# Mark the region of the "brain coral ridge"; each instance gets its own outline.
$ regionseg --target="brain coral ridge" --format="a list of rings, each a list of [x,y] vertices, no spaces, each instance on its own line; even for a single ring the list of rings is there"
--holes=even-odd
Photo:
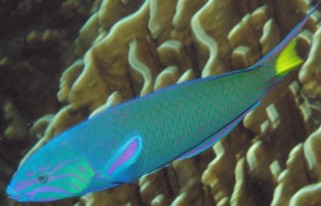
[[[137,96],[142,96],[169,85],[195,78],[218,74],[250,66],[274,47],[306,13],[309,7],[308,3],[303,0],[290,1],[286,0],[270,1],[243,0],[209,1],[173,0],[103,0],[80,30],[75,46],[79,59],[69,66],[61,76],[58,95],[58,100],[66,105],[48,122],[48,126],[43,132],[43,137],[25,157],[31,154],[56,134],[93,113]],[[174,161],[171,166],[150,175],[142,177],[137,185],[124,185],[120,187],[83,196],[75,205],[79,206],[112,205],[203,205],[207,206],[214,205],[320,205],[319,193],[321,172],[318,159],[320,155],[319,143],[320,131],[315,120],[320,111],[318,101],[320,84],[318,72],[319,66],[320,32],[317,15],[309,20],[307,28],[312,31],[300,34],[300,42],[307,46],[313,41],[311,50],[306,62],[298,72],[293,72],[267,96],[259,107],[248,115],[240,126],[211,149],[193,158],[181,161]],[[64,205],[72,205],[67,199]],[[311,33],[316,30],[311,39]]]

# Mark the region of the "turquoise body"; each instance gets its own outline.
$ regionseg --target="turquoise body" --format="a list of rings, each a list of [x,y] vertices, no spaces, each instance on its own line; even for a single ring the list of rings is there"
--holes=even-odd
[[[139,159],[136,164],[132,167],[127,181],[133,181],[144,174],[149,173],[162,166],[179,157],[202,142],[212,137],[218,131],[222,129],[246,110],[256,103],[262,97],[272,84],[272,80],[274,76],[273,70],[261,68],[245,72],[236,72],[231,75],[225,75],[221,77],[212,77],[196,80],[167,88],[160,91],[120,105],[95,116],[90,120],[78,126],[74,130],[68,131],[68,137],[71,145],[77,145],[77,150],[84,155],[92,162],[93,166],[99,170],[104,166],[104,162],[117,151],[117,149],[135,135],[141,136],[143,143],[143,150]]]
[[[17,171],[7,188],[7,192],[10,198],[23,202],[34,201],[48,201],[81,195],[117,186],[123,183],[136,182],[142,175],[150,173],[169,164],[172,160],[188,158],[195,155],[210,147],[228,133],[249,112],[258,105],[261,100],[277,80],[275,68],[276,57],[297,34],[305,23],[313,9],[275,49],[256,64],[250,68],[217,76],[194,80],[171,86],[148,95],[129,101],[97,114],[91,118],[60,134],[28,158]]]
[[[221,135],[214,136],[259,101],[273,84],[274,70],[267,67],[261,67],[231,73],[215,77],[203,78],[172,86],[159,91],[114,107],[98,114],[76,126],[64,132],[42,147],[25,162],[19,170],[26,174],[31,171],[38,170],[35,174],[35,180],[45,172],[47,177],[58,176],[66,172],[49,174],[58,165],[68,160],[67,169],[61,168],[69,173],[76,174],[84,180],[85,185],[79,185],[79,180],[74,184],[80,189],[73,193],[57,193],[49,195],[44,198],[22,196],[18,201],[48,201],[71,196],[75,196],[116,186],[122,183],[136,182],[142,175],[150,173],[178,158],[207,140],[219,141],[228,131]],[[110,158],[125,144],[134,136],[138,136],[142,139],[143,148],[136,162],[116,176],[109,178],[104,177],[105,168]],[[86,169],[91,174],[81,173],[79,169],[83,161],[90,166]],[[59,183],[63,188],[70,187],[71,179],[67,179]],[[43,186],[40,182],[34,189],[30,188],[30,191]],[[28,168],[29,161],[33,165],[35,169]],[[211,144],[205,148],[198,151],[200,152],[213,145]],[[11,183],[13,187],[17,187],[15,183]],[[47,168],[44,172],[40,168]],[[69,168],[71,164],[73,169]]]

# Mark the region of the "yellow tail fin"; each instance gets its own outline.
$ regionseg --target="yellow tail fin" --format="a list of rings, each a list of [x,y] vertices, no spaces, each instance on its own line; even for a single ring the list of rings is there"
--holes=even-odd
[[[292,40],[283,50],[277,57],[275,63],[275,72],[277,77],[282,76],[288,72],[295,68],[303,63],[303,59],[301,59],[297,53],[296,49],[297,41],[298,38],[296,37],[292,39]]]

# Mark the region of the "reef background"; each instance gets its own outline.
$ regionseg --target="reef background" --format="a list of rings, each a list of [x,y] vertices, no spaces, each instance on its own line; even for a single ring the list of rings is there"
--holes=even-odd
[[[95,0],[24,0],[0,1],[0,131],[0,201],[5,205],[75,205],[79,206],[140,205],[205,205],[241,205],[255,206],[266,205],[280,206],[287,205],[321,205],[321,164],[320,98],[321,94],[320,60],[321,48],[319,23],[320,11],[315,12],[306,25],[306,29],[299,37],[299,52],[303,54],[311,44],[311,50],[304,65],[286,77],[264,100],[261,105],[248,115],[235,130],[211,149],[193,158],[182,161],[174,161],[171,166],[146,177],[141,178],[138,185],[128,185],[84,196],[50,203],[34,203],[20,204],[5,198],[5,187],[20,161],[60,132],[85,118],[102,105],[107,107],[131,98],[144,95],[174,83],[248,67],[257,61],[275,46],[305,15],[311,5],[315,3],[302,0],[197,0]]]

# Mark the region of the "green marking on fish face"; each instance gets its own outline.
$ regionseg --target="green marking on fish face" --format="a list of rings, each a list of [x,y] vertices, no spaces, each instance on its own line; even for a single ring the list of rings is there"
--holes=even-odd
[[[90,181],[91,179],[95,174],[94,172],[85,159],[81,158],[82,159],[68,160],[64,161],[54,167],[52,171],[50,172],[51,178],[51,186],[64,188],[64,189],[73,194],[78,194],[82,192],[86,187]]]

